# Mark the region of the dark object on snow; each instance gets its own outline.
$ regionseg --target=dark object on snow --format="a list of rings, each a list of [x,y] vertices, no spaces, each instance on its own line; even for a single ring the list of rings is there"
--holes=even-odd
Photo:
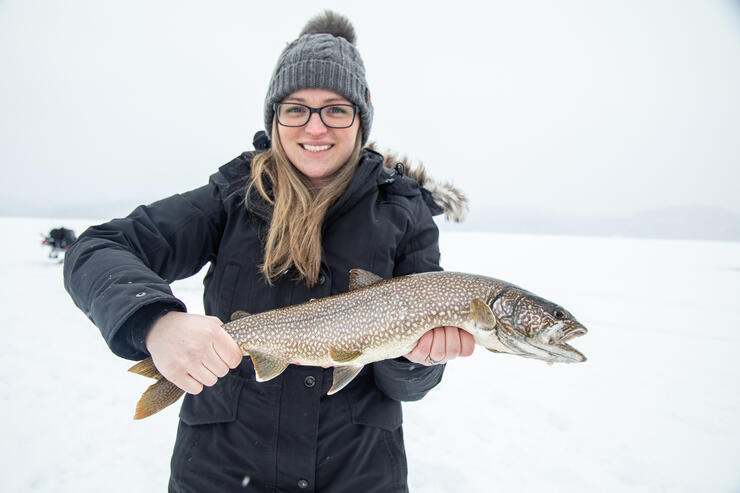
[[[51,247],[49,254],[49,258],[57,258],[59,253],[67,250],[77,239],[77,238],[73,230],[62,227],[50,230],[49,234],[43,237],[42,245],[47,245]]]

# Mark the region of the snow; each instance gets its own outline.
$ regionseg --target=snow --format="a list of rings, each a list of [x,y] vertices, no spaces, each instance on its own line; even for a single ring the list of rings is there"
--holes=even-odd
[[[733,352],[740,344],[740,243],[512,235],[481,233],[442,232],[443,267],[506,279],[567,307],[591,332],[571,342],[590,358],[585,364],[553,365],[477,349],[473,357],[451,361],[442,384],[420,402],[405,404],[405,427],[411,492],[420,493],[455,492],[626,491],[727,492],[740,490],[740,360]],[[0,344],[0,415],[3,425],[0,458],[3,492],[166,491],[170,455],[177,424],[178,405],[142,422],[131,420],[135,403],[149,381],[125,371],[132,364],[111,354],[97,330],[73,304],[62,286],[61,265],[46,258],[47,250],[40,247],[40,233],[63,224],[80,234],[91,221],[0,218],[5,240],[0,247],[4,344]],[[173,288],[193,312],[202,311],[200,276],[175,283]]]

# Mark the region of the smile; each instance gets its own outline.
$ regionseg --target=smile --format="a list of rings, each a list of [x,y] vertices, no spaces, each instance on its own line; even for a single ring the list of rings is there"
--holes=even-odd
[[[306,150],[312,152],[319,152],[327,150],[331,148],[333,146],[330,144],[317,146],[305,144],[301,144],[301,147]]]

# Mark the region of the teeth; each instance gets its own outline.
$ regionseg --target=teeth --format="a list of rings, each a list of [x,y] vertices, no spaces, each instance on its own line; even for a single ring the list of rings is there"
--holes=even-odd
[[[315,146],[304,144],[303,143],[302,147],[307,150],[311,152],[318,152],[323,151],[328,149],[332,146],[330,145]]]

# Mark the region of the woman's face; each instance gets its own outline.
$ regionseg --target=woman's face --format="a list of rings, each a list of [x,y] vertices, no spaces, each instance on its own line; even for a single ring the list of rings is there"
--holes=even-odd
[[[288,127],[278,124],[277,128],[282,146],[291,163],[318,188],[322,187],[328,183],[333,175],[346,163],[353,151],[358,134],[360,115],[356,116],[352,125],[346,128],[331,128],[322,123],[319,113],[313,113],[308,123],[301,127]],[[334,92],[322,89],[304,89],[295,92],[286,97],[282,102],[300,103],[313,108],[318,108],[331,104],[351,104],[348,100]]]

